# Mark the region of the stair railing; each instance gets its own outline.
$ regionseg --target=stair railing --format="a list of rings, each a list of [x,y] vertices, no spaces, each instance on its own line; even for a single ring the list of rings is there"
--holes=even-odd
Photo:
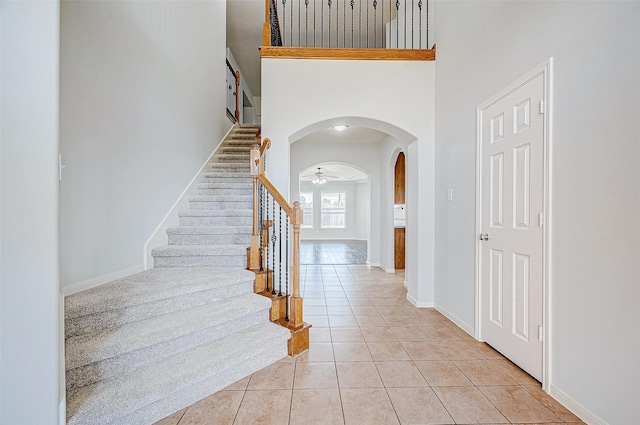
[[[240,119],[239,106],[239,97],[240,75],[239,71],[235,71],[228,59],[226,60],[227,70],[226,85],[227,83],[227,102],[226,113],[228,117],[233,123],[237,123]]]
[[[265,0],[265,17],[263,41],[265,46],[347,48],[429,49],[429,0]]]
[[[303,299],[300,292],[300,229],[303,222],[303,212],[297,200],[291,206],[264,174],[265,154],[272,142],[266,137],[261,145],[256,144],[251,153],[251,172],[253,184],[253,215],[251,245],[248,257],[248,268],[256,272],[255,291],[271,297],[274,302],[271,313],[271,320],[289,329],[292,335],[289,341],[289,355],[294,356],[306,351],[309,346],[308,324],[303,321]],[[281,299],[284,303],[278,304]]]
[[[283,41],[278,16],[276,0],[265,0],[265,21],[263,25],[263,46],[283,46]]]

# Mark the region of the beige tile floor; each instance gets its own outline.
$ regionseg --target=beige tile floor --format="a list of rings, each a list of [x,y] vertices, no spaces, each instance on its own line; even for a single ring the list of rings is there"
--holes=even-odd
[[[301,268],[306,321],[312,324],[310,350],[296,358],[286,358],[160,421],[155,425],[245,425],[270,424],[274,425],[339,424],[351,425],[424,424],[541,424],[582,423],[579,419],[543,391],[540,384],[486,344],[479,343],[434,309],[418,309],[406,300],[403,273],[387,274],[380,269],[363,265],[325,266],[309,265]]]

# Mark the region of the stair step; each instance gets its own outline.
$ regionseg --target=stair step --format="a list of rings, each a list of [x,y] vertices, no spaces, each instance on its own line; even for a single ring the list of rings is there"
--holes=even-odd
[[[190,209],[197,210],[221,210],[244,209],[251,209],[253,200],[252,196],[242,195],[213,195],[215,196],[206,195],[204,196],[189,196]]]
[[[249,163],[250,161],[250,155],[236,154],[219,154],[216,159],[218,162],[225,163],[231,162],[232,163]]]
[[[203,188],[198,188],[198,195],[202,196],[223,195],[231,195],[252,196],[252,189],[248,188],[217,188],[213,189]]]
[[[167,235],[222,235],[237,234],[250,236],[252,230],[251,226],[191,226],[187,227],[176,227],[167,229]]]
[[[242,267],[246,267],[246,245],[168,245],[151,250],[154,258],[154,267],[231,267],[235,268]]]
[[[201,183],[197,185],[197,189],[252,189],[253,186],[251,182],[242,182],[240,183]]]
[[[237,163],[233,162],[229,162],[227,163],[215,163],[211,164],[212,171],[217,172],[245,172],[250,173],[250,163],[248,162]]]
[[[221,149],[223,155],[224,154],[230,154],[249,155],[252,148],[251,146],[223,146]]]
[[[92,289],[65,297],[65,338],[107,329],[156,316],[160,310],[164,314],[253,292],[254,274],[243,269],[213,268],[164,268],[148,270]]]
[[[230,182],[230,180],[234,180],[231,182],[251,182],[252,177],[250,172],[244,172],[240,173],[236,172],[217,172],[211,172],[205,173],[206,182],[213,183],[219,183]]]
[[[210,245],[237,244],[249,246],[250,242],[250,238],[252,229],[251,226],[187,226],[167,229],[168,239],[170,245]]]
[[[73,337],[67,340],[65,346],[66,360],[65,364],[67,389],[75,389],[133,371],[149,364],[222,338],[234,332],[260,324],[268,317],[271,302],[255,294],[247,294],[237,297],[128,324],[118,328]]]
[[[227,336],[212,343],[169,357],[128,374],[87,386],[68,394],[67,402],[67,415],[68,425],[83,425],[150,424],[175,412],[286,356],[286,342],[290,335],[288,330],[271,323],[264,323]]]
[[[180,222],[180,226],[231,226],[235,225],[242,226],[252,226],[252,210],[186,210],[178,213]]]
[[[257,143],[254,139],[242,138],[238,139],[229,139],[225,141],[225,146],[234,147],[247,147],[250,149],[254,147]]]

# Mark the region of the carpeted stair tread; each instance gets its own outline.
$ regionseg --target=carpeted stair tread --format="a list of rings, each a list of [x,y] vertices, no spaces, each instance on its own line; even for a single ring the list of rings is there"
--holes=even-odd
[[[252,202],[253,199],[251,195],[194,195],[189,197],[189,202]]]
[[[245,234],[250,235],[252,230],[251,226],[181,226],[167,229],[167,234],[172,235],[214,235],[237,234]]]
[[[254,273],[242,269],[214,268],[165,268],[161,269],[151,269],[75,294],[65,297],[65,320],[112,310],[124,308],[207,290],[216,289],[226,286],[248,281],[253,281],[255,277]]]
[[[132,372],[107,381],[102,381],[82,388],[68,395],[67,408],[68,425],[148,424],[177,410],[172,398],[178,399],[183,407],[198,400],[203,394],[199,390],[192,396],[197,398],[192,400],[187,395],[192,388],[197,388],[209,380],[209,391],[213,392],[229,384],[228,379],[214,385],[218,377],[235,368],[234,375],[249,375],[258,369],[242,364],[262,353],[268,353],[276,346],[285,342],[281,358],[286,356],[286,341],[290,336],[289,330],[268,322],[233,334],[209,344],[175,355]],[[141,415],[136,415],[136,411],[146,408],[165,399],[169,405],[166,409],[155,408],[153,416],[148,411]],[[175,410],[163,411],[170,408]],[[243,367],[247,369],[240,372]]]
[[[252,189],[252,182],[247,182],[245,183],[199,183],[197,186],[198,189]]]
[[[152,256],[157,257],[186,256],[246,256],[246,247],[241,245],[166,245],[152,250]]]
[[[189,210],[179,211],[178,214],[179,217],[252,217],[252,209],[236,209],[234,210]]]
[[[139,350],[187,335],[194,334],[207,328],[222,324],[227,324],[242,317],[257,312],[263,312],[267,316],[267,311],[271,306],[270,300],[256,294],[247,294],[185,310],[179,311],[149,319],[128,324],[124,326],[94,333],[76,336],[68,339],[65,344],[66,361],[65,365],[66,369],[71,369]]]
[[[205,173],[205,178],[215,178],[236,179],[246,179],[250,180],[252,177],[250,172],[224,172],[216,171],[214,172],[209,172]]]

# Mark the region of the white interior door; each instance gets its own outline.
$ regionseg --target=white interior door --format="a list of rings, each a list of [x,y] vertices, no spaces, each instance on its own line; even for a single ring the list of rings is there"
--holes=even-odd
[[[481,180],[480,193],[481,197],[479,257],[480,299],[480,337],[538,380],[542,380],[543,362],[542,327],[543,323],[544,187],[544,75],[540,75],[520,85],[480,111],[480,142]]]

